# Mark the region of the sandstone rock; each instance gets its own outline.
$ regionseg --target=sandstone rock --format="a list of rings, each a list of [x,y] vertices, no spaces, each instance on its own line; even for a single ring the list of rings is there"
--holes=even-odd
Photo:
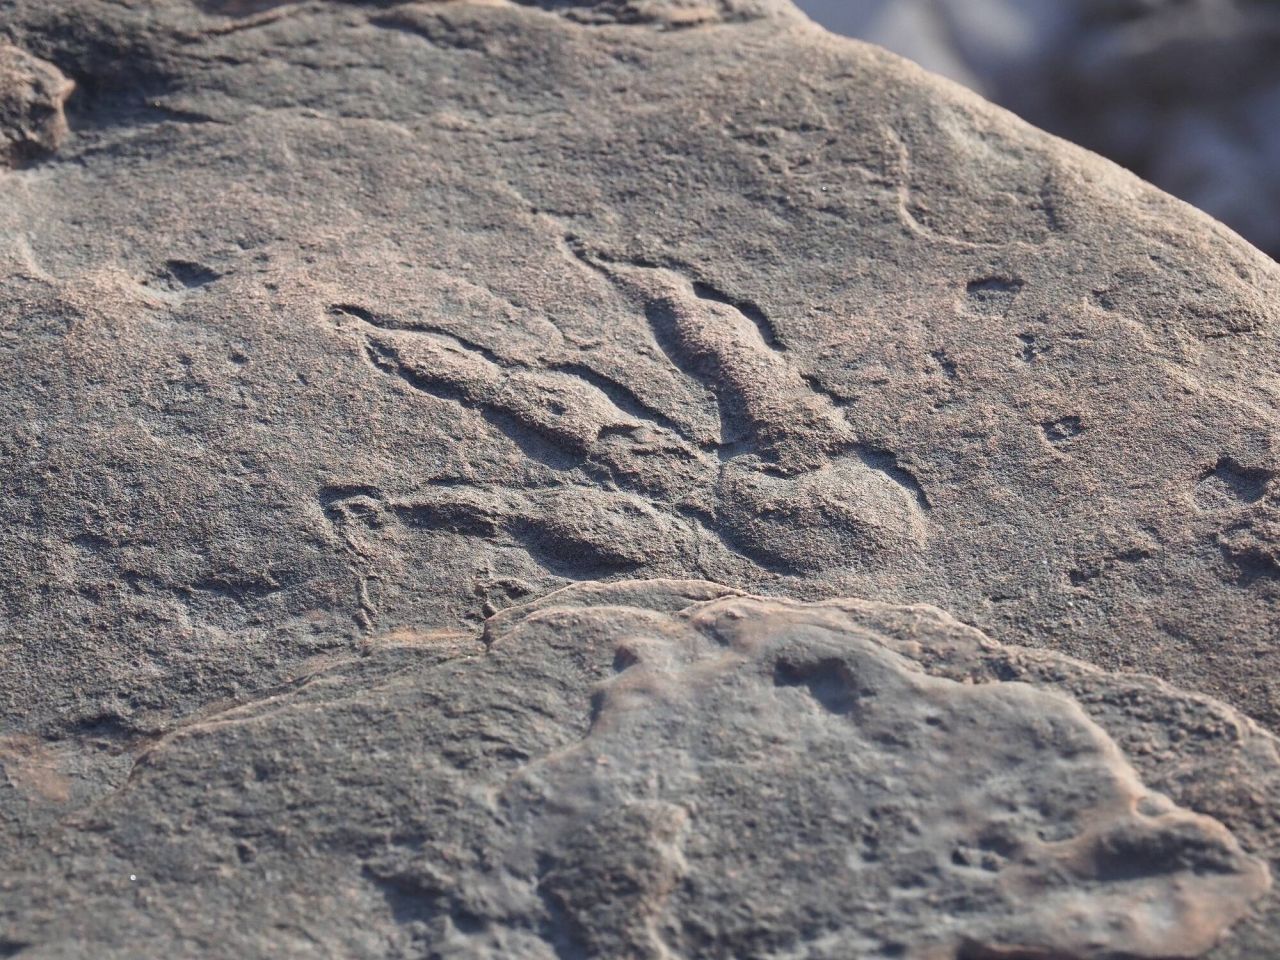
[[[593,672],[564,664],[591,651],[571,625],[508,662],[473,639],[492,615],[580,581],[695,577],[774,597],[935,605],[1021,652],[1002,669],[1068,695],[1105,736],[1050,691],[1042,703],[1087,742],[1098,793],[1071,809],[1164,843],[1121,809],[1136,790],[1124,762],[1186,810],[1161,822],[1212,859],[1119,881],[1080,841],[1062,895],[1093,917],[1182,885],[1172,927],[1106,934],[1114,952],[1162,957],[1171,936],[1205,947],[1262,889],[1254,856],[1274,857],[1268,734],[1280,721],[1276,330],[1280,270],[1226,229],[1104,162],[882,52],[823,33],[784,3],[208,3],[0,0],[0,37],[77,81],[66,110],[75,135],[41,163],[0,174],[0,505],[0,725],[5,741],[0,862],[19,864],[4,881],[1,935],[39,956],[158,954],[428,956],[442,923],[463,932],[466,950],[548,950],[571,927],[581,950],[647,950],[669,900],[683,917],[693,782],[645,797],[599,829],[623,861],[598,857],[591,834],[551,844],[563,868],[542,901],[526,884],[543,851],[519,833],[561,829],[528,799],[541,769],[570,794],[624,789],[643,766],[592,782],[546,759],[587,741]],[[994,893],[967,927],[951,919],[949,871],[898,925],[911,943],[979,958],[1012,943],[1105,956],[1046,921],[1020,928]],[[841,906],[819,893],[779,901],[761,954],[807,932],[878,937],[873,897]],[[805,683],[743,687],[765,713],[786,707],[820,725],[784,731],[787,751],[848,749],[869,765],[891,762],[810,704]],[[1215,956],[1275,954],[1280,925],[1264,899]],[[883,680],[900,700],[961,678],[924,652]],[[1028,735],[1007,706],[1030,692],[993,692],[972,715],[988,737]],[[682,748],[651,703],[636,714],[660,767]],[[689,598],[638,585],[616,603],[676,616]],[[938,753],[895,747],[918,788]],[[733,705],[711,699],[680,714],[701,730]],[[767,755],[708,780],[781,774]],[[1062,655],[1161,677],[1151,681],[1092,673]],[[589,617],[607,647],[632,613]],[[736,888],[705,888],[719,926]],[[508,890],[493,867],[511,856],[524,871]],[[492,819],[508,773],[510,822]],[[1217,696],[1229,707],[1174,692],[1164,681]],[[685,692],[695,676],[680,669],[661,683]],[[729,818],[707,839],[745,829]]]
[[[806,605],[754,597],[698,581],[576,585],[490,619],[483,636],[403,631],[373,635],[363,656],[335,656],[264,699],[206,711],[156,739],[124,749],[100,740],[29,746],[10,778],[24,800],[9,809],[59,857],[33,845],[10,862],[11,941],[104,956],[171,955],[196,942],[205,954],[477,957],[1187,957],[1205,952],[1270,889],[1269,871],[1219,822],[1144,786],[1123,750],[1130,749],[1146,780],[1223,818],[1260,852],[1278,853],[1275,821],[1260,828],[1218,779],[1230,767],[1233,791],[1266,793],[1280,786],[1275,740],[1227,707],[1144,678],[1110,675],[1058,655],[1001,646],[934,609],[842,600]]]
[[[63,105],[74,85],[52,65],[40,60],[9,44],[0,43],[0,165],[12,167],[24,164],[56,150],[68,132]]]
[[[854,595],[935,603],[988,631],[1203,687],[1275,724],[1275,575],[1263,545],[1276,508],[1275,266],[1214,224],[1117,170],[897,61],[783,14],[679,30],[606,22],[614,6],[293,4],[242,17],[203,16],[185,2],[106,7],[10,1],[4,22],[12,40],[82,81],[76,138],[52,161],[4,180],[5,465],[7,601],[6,715],[46,732],[104,715],[141,730],[219,697],[263,688],[314,651],[343,645],[359,622],[455,624],[521,592],[540,593],[594,572],[574,558],[616,553],[611,571],[637,576],[696,575],[799,597]],[[543,550],[539,528],[515,520],[556,509],[575,546]]]

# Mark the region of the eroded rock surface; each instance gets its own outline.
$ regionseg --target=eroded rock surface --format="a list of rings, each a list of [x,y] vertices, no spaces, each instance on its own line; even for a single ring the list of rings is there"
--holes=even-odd
[[[74,85],[52,64],[40,60],[9,44],[0,42],[0,167],[15,167],[31,162],[56,150],[68,132],[63,105]]]
[[[1169,958],[1202,955],[1269,890],[1276,825],[1259,828],[1216,780],[1230,766],[1233,790],[1265,792],[1280,786],[1275,740],[1226,707],[1143,678],[1109,675],[1058,655],[1002,647],[934,609],[843,600],[796,605],[695,581],[580,584],[488,620],[481,635],[399,631],[372,637],[364,655],[319,662],[293,684],[250,704],[209,711],[154,740],[129,747],[106,739],[32,750],[10,779],[26,801],[9,810],[60,857],[21,850],[6,879],[11,938],[51,957],[75,945],[98,956],[160,956],[193,942],[217,954],[472,957],[954,957]],[[1229,823],[1178,806],[1189,797]]]
[[[1203,687],[1275,724],[1278,573],[1265,545],[1276,511],[1276,266],[1213,224],[1117,170],[879,52],[824,34],[785,6],[726,5],[713,20],[675,30],[652,19],[685,5],[591,5],[306,3],[257,8],[6,1],[0,23],[9,40],[81,84],[69,107],[76,136],[38,167],[7,175],[0,213],[4,371],[6,642],[0,705],[26,729],[51,732],[102,719],[141,731],[218,698],[266,688],[299,660],[376,624],[475,622],[485,611],[586,576],[697,576],[798,597],[853,595],[935,603],[990,631]]]
[[[1062,653],[1217,695],[1229,709],[1132,680],[1133,707],[1068,690],[1155,790],[1220,822],[1251,851],[1270,859],[1274,804],[1255,776],[1272,748],[1242,715],[1275,729],[1280,716],[1277,266],[1222,227],[1118,170],[885,53],[823,33],[784,2],[251,2],[0,0],[0,39],[75,82],[58,151],[0,175],[0,562],[7,578],[0,599],[1,855],[4,937],[41,955],[73,955],[80,936],[110,953],[426,954],[446,919],[478,951],[492,927],[552,947],[568,920],[637,952],[656,931],[572,898],[615,881],[563,882],[535,905],[526,886],[496,893],[478,858],[516,856],[488,807],[515,771],[585,741],[592,679],[569,679],[544,643],[518,669],[468,639],[489,616],[578,581],[690,577],[809,602],[844,596],[940,606],[999,642],[1040,649],[1004,670],[1055,673]],[[676,783],[616,829],[633,837],[639,917],[676,898],[693,785]],[[1257,872],[1218,829],[1177,813],[1223,869],[1191,868],[1177,930],[1191,932],[1194,903],[1214,905],[1198,945],[1252,902]],[[932,899],[903,930],[1066,944],[1067,933],[1010,928],[997,890],[969,929]],[[1266,900],[1216,952],[1220,958],[1280,954],[1280,929]],[[1099,916],[1128,896],[1082,854],[1071,886]],[[1106,824],[1132,785],[1105,763],[1086,817]],[[685,747],[648,707],[635,714],[661,765]],[[801,683],[747,687],[763,711],[811,704]],[[826,751],[848,743],[828,710],[798,732]],[[627,778],[586,782],[551,764],[569,792],[630,789]],[[528,830],[556,825],[513,792],[503,802]],[[871,917],[870,901],[842,913],[816,893],[814,918]],[[681,715],[704,727],[730,704],[712,699]],[[414,865],[442,824],[462,840]],[[791,916],[772,928],[785,937],[825,931]],[[784,777],[764,755],[729,773]],[[1174,882],[1165,867],[1131,881],[1136,892]],[[914,697],[930,686],[905,668],[893,689]],[[1009,723],[1006,691],[975,721]],[[456,880],[478,904],[439,900]],[[1130,929],[1153,957],[1167,941]],[[710,688],[742,678],[709,670]]]

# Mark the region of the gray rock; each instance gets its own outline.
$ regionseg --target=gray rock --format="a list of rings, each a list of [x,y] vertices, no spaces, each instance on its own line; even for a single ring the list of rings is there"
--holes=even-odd
[[[223,3],[0,0],[0,39],[76,83],[62,145],[40,162],[0,173],[0,506],[0,711],[5,777],[0,779],[0,936],[34,956],[123,955],[430,956],[445,924],[476,950],[645,951],[669,899],[695,956],[698,894],[676,884],[697,793],[783,770],[766,754],[701,785],[675,782],[599,828],[541,849],[525,836],[562,822],[529,799],[541,769],[568,795],[628,789],[645,765],[590,783],[547,759],[586,742],[595,674],[583,636],[566,627],[513,661],[483,651],[473,637],[495,614],[579,581],[694,578],[770,596],[936,605],[1045,668],[1041,682],[1089,710],[1102,735],[1050,691],[1047,700],[1089,744],[1100,794],[1071,808],[1101,824],[1127,789],[1124,761],[1188,812],[1168,814],[1216,867],[1159,867],[1125,882],[1086,862],[1069,886],[1095,916],[1184,882],[1178,927],[1110,935],[1115,951],[1165,957],[1170,936],[1205,946],[1256,900],[1262,870],[1237,847],[1273,859],[1268,735],[1279,721],[1276,375],[1277,266],[1223,227],[1126,174],[883,52],[825,34],[785,3]],[[1002,891],[962,926],[944,902],[979,874],[930,874],[915,916],[876,907],[913,840],[890,823],[894,850],[862,901],[835,903],[802,873],[751,951],[817,956],[827,931],[847,950],[893,948],[876,925],[895,917],[903,942],[979,958],[1007,940],[1099,957],[1050,922],[1018,929]],[[938,756],[909,744],[883,757],[809,703],[807,686],[744,686],[745,703],[800,711],[818,726],[783,729],[786,752],[847,750],[879,772],[897,756],[913,789],[884,803],[924,804]],[[1097,674],[1098,685],[1134,690],[1132,709],[1053,679],[1065,655],[1161,681]],[[765,896],[747,881],[704,889],[709,929],[754,937],[732,898]],[[1265,899],[1216,957],[1277,953],[1275,913]],[[1029,736],[1007,705],[1031,693],[1005,690],[973,716],[988,738]],[[823,800],[812,829],[836,823],[817,781],[848,782],[831,752],[786,787]],[[636,715],[661,767],[683,748],[652,704]],[[716,838],[743,831],[748,807],[728,802],[703,863],[730,863]],[[900,699],[934,688],[901,663],[881,680]],[[565,866],[543,901],[526,886],[543,853]],[[739,709],[714,698],[682,715],[701,730]],[[589,617],[607,647],[634,614]],[[770,841],[779,860],[807,827],[788,819]],[[509,821],[495,822],[493,787],[510,775]],[[666,588],[639,586],[624,606],[651,609]],[[1164,681],[1219,697],[1228,707],[1172,691]],[[525,879],[498,889],[509,857]],[[950,668],[911,654],[941,684]]]
[[[56,151],[68,131],[63,106],[74,85],[52,65],[38,59],[11,45],[0,43],[0,166],[16,167]]]
[[[1280,787],[1276,741],[1230,709],[1146,678],[1110,675],[1059,655],[1001,646],[934,609],[842,600],[805,605],[753,597],[702,582],[647,581],[577,585],[490,619],[482,636],[401,631],[373,636],[362,656],[335,656],[260,701],[208,710],[166,734],[122,752],[109,741],[27,745],[9,778],[27,802],[10,809],[43,844],[10,861],[13,942],[41,945],[31,955],[168,956],[198,944],[201,956],[658,957],[1184,957],[1202,954],[1270,888],[1269,871],[1215,818],[1186,810],[1142,783],[1123,749],[1128,748],[1150,781],[1224,818],[1261,851],[1277,852],[1275,823],[1259,830],[1237,796]],[[1226,767],[1235,796],[1221,790]]]

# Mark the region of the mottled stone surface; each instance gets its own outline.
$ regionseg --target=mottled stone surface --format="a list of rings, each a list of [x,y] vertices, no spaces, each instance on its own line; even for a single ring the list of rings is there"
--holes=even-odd
[[[45,156],[57,149],[68,131],[63,106],[73,87],[72,83],[51,64],[40,60],[9,44],[0,43],[0,166],[16,167]]]
[[[1275,851],[1276,829],[1238,806],[1237,794],[1280,787],[1275,740],[1226,707],[1143,678],[1110,675],[1058,655],[1001,646],[934,609],[842,600],[806,605],[753,597],[700,581],[627,582],[577,585],[489,620],[482,636],[400,630],[372,637],[362,655],[328,657],[291,685],[255,702],[212,709],[130,751],[105,740],[30,746],[10,778],[24,802],[9,805],[21,829],[43,839],[11,861],[7,892],[14,942],[42,945],[33,955],[167,956],[190,945],[226,956],[636,957],[1183,957],[1203,954],[1270,889],[1269,870],[1219,821],[1150,790],[1125,754],[1128,750],[1149,782],[1224,818],[1259,852]]]
[[[1174,934],[1205,946],[1261,889],[1253,854],[1272,859],[1271,738],[1280,717],[1278,268],[1228,230],[1114,167],[878,50],[825,34],[783,2],[406,3],[0,0],[0,40],[76,83],[58,151],[0,174],[0,563],[6,578],[0,597],[0,861],[23,865],[1,880],[0,935],[40,956],[74,956],[81,936],[102,955],[430,956],[446,918],[472,950],[575,949],[598,955],[660,935],[699,956],[697,932],[653,932],[658,921],[733,929],[729,887],[691,892],[676,879],[701,784],[672,783],[608,829],[635,838],[633,908],[574,899],[612,889],[617,861],[572,853],[606,872],[529,895],[543,849],[521,848],[520,884],[503,893],[495,865],[554,813],[518,794],[557,749],[583,750],[595,675],[556,659],[590,638],[566,627],[516,663],[477,646],[474,633],[495,614],[579,581],[698,579],[780,598],[936,605],[1043,667],[1051,701],[1090,743],[1099,793],[1074,808],[1106,821],[1137,789],[1124,764],[1173,801],[1214,868],[1183,856],[1131,882],[1158,897],[1187,870],[1182,927],[1129,934],[1155,957]],[[821,712],[803,729],[782,722],[809,702],[801,681],[744,688],[785,736],[781,756],[752,755],[725,776],[788,778],[776,765],[815,746],[903,765],[914,803],[938,762],[909,743],[887,757]],[[927,875],[911,943],[977,960],[1001,937],[1096,957],[1049,922],[1010,928],[999,897],[983,899],[972,929],[949,925],[952,874]],[[872,899],[841,907],[798,889],[757,949],[819,957],[821,930],[880,937]],[[1064,655],[1159,681],[1097,674],[1099,685],[1133,690],[1132,712],[1055,679]],[[1265,898],[1215,956],[1276,954],[1280,928]],[[1071,889],[1097,914],[1130,895],[1083,853]],[[896,699],[957,679],[923,653],[884,681]],[[589,783],[551,765],[570,795],[626,789],[645,766]],[[989,738],[1013,723],[1006,689],[970,712]],[[686,748],[650,705],[655,752],[659,767]],[[513,777],[506,834],[492,823],[496,773]],[[704,731],[734,705],[711,697],[681,715]],[[619,643],[626,617],[598,614],[599,644]],[[579,924],[577,947],[556,947],[559,924]],[[896,890],[891,867],[869,889]],[[642,609],[663,589],[635,587]],[[709,837],[747,829],[726,819]]]

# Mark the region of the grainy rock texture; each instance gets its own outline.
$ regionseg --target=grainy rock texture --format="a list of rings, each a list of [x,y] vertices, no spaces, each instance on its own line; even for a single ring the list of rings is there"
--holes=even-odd
[[[57,149],[67,132],[67,126],[63,106],[73,87],[72,83],[49,63],[40,60],[11,45],[0,43],[0,167],[14,167],[39,158]]]
[[[400,630],[373,638],[363,656],[333,656],[269,697],[206,711],[122,757],[116,750],[30,742],[10,777],[24,801],[8,805],[20,832],[42,839],[7,861],[13,943],[40,944],[33,956],[299,955],[477,957],[1113,958],[1198,956],[1270,889],[1269,871],[1217,819],[1188,811],[1143,784],[1124,751],[1138,761],[1149,784],[1222,818],[1257,850],[1280,855],[1276,826],[1238,801],[1280,787],[1276,741],[1228,708],[1148,679],[1108,674],[1058,655],[1001,646],[934,609],[848,601],[801,605],[742,595],[704,582],[644,581],[579,585],[490,619],[482,636]]]
[[[1276,849],[1271,737],[1280,720],[1278,267],[1204,215],[886,53],[823,33],[784,2],[408,3],[0,0],[1,78],[4,138],[35,137],[46,158],[0,174],[0,567],[0,863],[0,936],[17,956],[182,956],[684,955],[985,957],[1173,956],[1255,907],[1214,956],[1252,957],[1280,952],[1280,927],[1257,862]],[[578,581],[696,577],[771,596],[932,604],[1019,649],[979,693],[955,687],[980,653],[931,654],[957,626],[936,616],[912,653],[890,625],[779,661],[772,626],[717,655],[688,634],[687,594],[644,585],[610,604],[659,612],[656,643],[608,689],[636,701],[591,700],[640,614],[599,612],[546,634],[504,610]],[[983,817],[945,808],[964,791],[1020,804],[1009,824],[1017,844],[982,848]],[[871,802],[886,807],[884,857],[853,880]],[[1027,779],[993,784],[1008,757],[974,747],[1004,737],[1026,746]],[[862,723],[852,706],[863,668],[891,709]],[[932,698],[973,730],[904,728]],[[910,816],[934,821],[960,860],[933,870],[940,847],[911,834]],[[1127,766],[1185,810],[1126,810],[1143,792]],[[1141,851],[1162,843],[1169,856],[1102,856],[1112,826]],[[934,799],[942,749],[957,754],[955,795]],[[781,894],[772,873],[791,851],[813,851]],[[764,853],[752,866],[729,843],[755,829]],[[1162,678],[1139,681],[1092,671],[1061,655]],[[1049,797],[1044,838],[1020,789]],[[1072,797],[1063,767],[1078,764],[1095,790]],[[1035,735],[1018,699],[1060,722]],[[1164,927],[1143,917],[1145,897],[1169,904]],[[60,147],[56,107],[68,87],[75,82]],[[573,765],[594,750],[610,761],[592,774]],[[1080,932],[1117,910],[1134,923]],[[571,818],[602,817],[596,832],[567,830]],[[505,651],[505,629],[530,638],[527,650]],[[635,759],[617,738],[629,730],[648,753]]]

